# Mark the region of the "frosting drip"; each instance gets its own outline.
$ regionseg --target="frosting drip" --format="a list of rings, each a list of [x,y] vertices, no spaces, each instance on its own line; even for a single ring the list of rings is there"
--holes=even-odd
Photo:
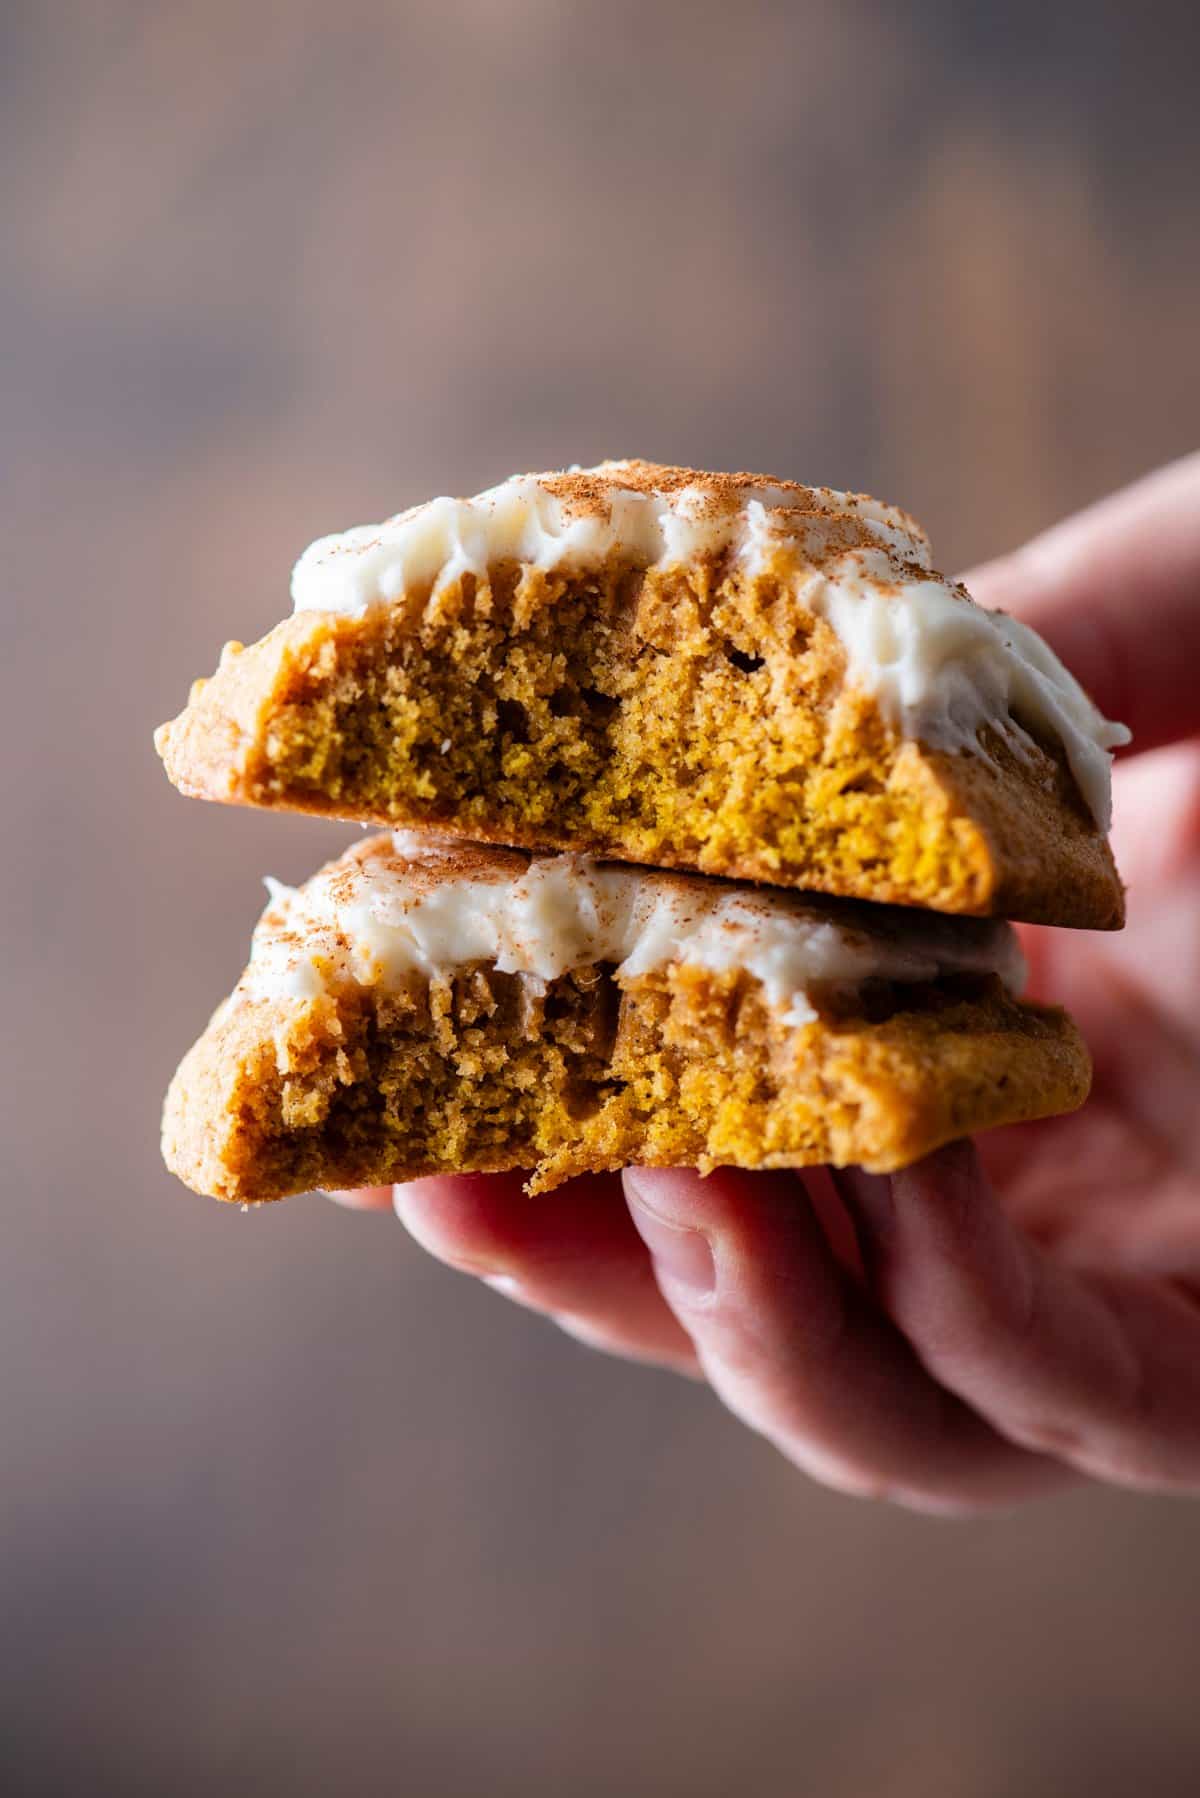
[[[863,496],[742,474],[719,475],[636,462],[609,462],[591,470],[514,477],[470,499],[437,498],[378,524],[319,539],[300,557],[291,580],[295,608],[357,614],[419,594],[433,597],[467,575],[483,578],[491,564],[509,562],[539,571],[579,572],[615,560],[645,569],[673,567],[703,558],[730,557],[751,576],[775,571],[793,584],[799,601],[828,622],[846,650],[848,679],[871,693],[897,731],[937,748],[982,754],[978,733],[987,725],[1022,755],[1035,736],[1060,743],[1082,796],[1102,833],[1111,821],[1111,750],[1129,741],[1127,729],[1104,718],[1048,645],[1028,625],[975,605],[964,589],[935,573],[925,533],[905,512]]]

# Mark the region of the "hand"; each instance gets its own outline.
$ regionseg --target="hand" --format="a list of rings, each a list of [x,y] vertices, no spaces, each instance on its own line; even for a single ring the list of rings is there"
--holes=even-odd
[[[1010,1502],[1081,1476],[1150,1489],[1200,1493],[1200,744],[1183,740],[1200,726],[1200,455],[1166,469],[967,579],[979,599],[1023,615],[1046,633],[1106,712],[1132,725],[1139,754],[1117,770],[1115,848],[1129,891],[1129,926],[1123,934],[1025,931],[1033,993],[1069,1006],[1095,1055],[1094,1093],[1082,1113],[951,1146],[891,1178],[816,1169],[802,1174],[641,1170],[577,1180],[543,1199],[526,1198],[519,1175],[435,1177],[395,1190],[395,1211],[426,1248],[597,1347],[706,1378],[728,1407],[805,1471],[840,1489],[936,1510],[970,1510]],[[391,1206],[387,1188],[343,1198],[364,1206]]]

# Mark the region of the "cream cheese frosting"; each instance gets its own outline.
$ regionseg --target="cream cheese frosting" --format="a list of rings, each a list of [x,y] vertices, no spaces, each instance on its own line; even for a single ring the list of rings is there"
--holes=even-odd
[[[1127,729],[1104,718],[1048,645],[1028,625],[976,605],[960,585],[944,580],[932,567],[929,541],[904,511],[864,496],[744,474],[721,475],[618,460],[591,469],[515,476],[470,499],[437,498],[377,524],[318,539],[301,557],[291,578],[294,608],[356,615],[421,594],[435,596],[467,575],[484,578],[493,563],[515,563],[533,570],[574,574],[615,562],[647,569],[665,569],[707,558],[729,558],[749,576],[777,573],[793,583],[801,602],[830,625],[846,651],[848,680],[871,694],[896,730],[937,748],[983,754],[978,733],[988,725],[1020,754],[1029,753],[1032,735],[1059,741],[1085,802],[1103,833],[1111,820],[1111,750],[1129,741]]]
[[[598,862],[584,856],[529,856],[399,833],[365,843],[355,856],[331,865],[298,890],[268,881],[271,901],[255,932],[251,960],[241,988],[246,998],[305,1002],[343,984],[395,986],[413,973],[429,979],[478,962],[547,982],[573,969],[599,962],[614,964],[618,982],[679,964],[715,971],[741,970],[761,984],[768,1003],[789,1025],[800,1026],[818,1016],[812,999],[823,988],[853,989],[872,979],[925,983],[953,973],[995,973],[1016,993],[1024,980],[1024,963],[1015,934],[1007,923],[836,901],[812,902],[786,893]]]

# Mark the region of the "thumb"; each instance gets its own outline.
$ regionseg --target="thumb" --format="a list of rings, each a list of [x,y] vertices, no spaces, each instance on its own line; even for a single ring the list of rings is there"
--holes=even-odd
[[[703,1178],[691,1170],[627,1169],[622,1180],[630,1213],[651,1254],[660,1290],[690,1338],[710,1384],[734,1414],[772,1441],[795,1465],[839,1490],[894,1499],[924,1509],[950,1510],[1000,1504],[1062,1482],[1064,1470],[1007,1442],[929,1375],[899,1332],[830,1247],[814,1212],[805,1181],[795,1173],[751,1173],[723,1167]]]

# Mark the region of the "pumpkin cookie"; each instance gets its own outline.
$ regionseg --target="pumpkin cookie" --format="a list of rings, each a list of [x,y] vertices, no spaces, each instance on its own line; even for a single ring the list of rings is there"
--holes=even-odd
[[[1090,1073],[1086,1049],[1064,1012],[1019,1001],[1022,959],[1009,925],[830,900],[589,860],[429,842],[402,834],[365,839],[298,890],[275,887],[244,976],[180,1067],[166,1100],[163,1142],[168,1165],[192,1188],[224,1199],[253,1203],[312,1188],[386,1184],[440,1171],[529,1170],[534,1192],[582,1172],[636,1165],[790,1167],[827,1163],[890,1171],[965,1133],[1071,1109],[1084,1101]]]
[[[933,571],[926,537],[906,514],[867,498],[762,478],[619,462],[584,471],[516,477],[471,500],[436,499],[387,522],[316,542],[294,571],[295,613],[251,648],[229,644],[213,679],[196,683],[186,710],[156,739],[172,781],[200,797],[453,833],[482,841],[579,852],[933,910],[1107,929],[1123,922],[1123,894],[1108,847],[1110,753],[1128,734],[1104,720],[1049,648],[1023,624],[984,609]]]

